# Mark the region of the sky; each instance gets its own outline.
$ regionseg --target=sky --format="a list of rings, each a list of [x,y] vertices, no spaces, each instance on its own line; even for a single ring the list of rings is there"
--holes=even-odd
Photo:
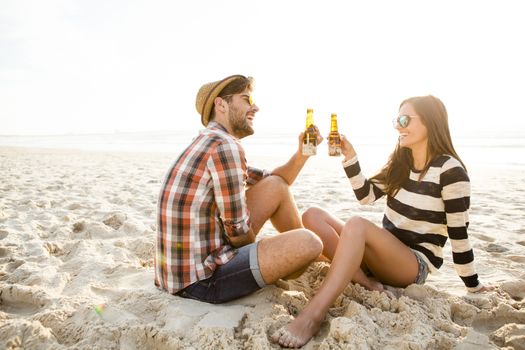
[[[0,8],[0,135],[24,134],[102,133],[143,131],[196,130],[202,128],[195,106],[195,97],[200,85],[234,74],[253,76],[257,82],[253,97],[260,108],[255,120],[255,130],[302,130],[307,108],[314,108],[314,121],[328,134],[330,113],[338,113],[340,130],[347,135],[382,135],[392,132],[391,121],[397,114],[399,103],[407,97],[430,94],[441,98],[447,107],[453,135],[498,135],[525,136],[524,88],[525,78],[524,22],[520,1],[455,1],[451,0],[431,1],[311,1],[307,0],[201,1],[49,0],[45,1],[1,0]]]

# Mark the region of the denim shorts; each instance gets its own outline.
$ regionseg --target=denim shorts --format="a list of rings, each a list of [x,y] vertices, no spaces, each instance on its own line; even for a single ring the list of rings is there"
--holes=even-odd
[[[429,273],[429,269],[428,265],[422,256],[422,253],[414,250],[413,251],[416,257],[418,264],[418,273],[414,282],[415,283],[420,285],[424,284],[426,280]]]
[[[185,288],[176,294],[182,297],[193,299],[209,303],[217,304],[227,302],[250,294],[266,286],[260,272],[257,253],[257,246],[258,242],[241,247],[236,250],[236,254],[230,261],[223,265],[219,265],[210,278],[196,282]]]

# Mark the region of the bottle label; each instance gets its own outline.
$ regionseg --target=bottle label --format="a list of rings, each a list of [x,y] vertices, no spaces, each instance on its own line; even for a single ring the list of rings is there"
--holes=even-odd
[[[339,145],[335,144],[331,145],[329,145],[329,156],[340,156],[341,154],[341,147]]]
[[[328,146],[329,156],[340,156],[341,154],[341,142],[340,135],[336,132],[331,132],[328,139]]]
[[[302,154],[306,156],[309,156],[316,155],[316,147],[314,144],[310,143],[303,143],[302,148]]]

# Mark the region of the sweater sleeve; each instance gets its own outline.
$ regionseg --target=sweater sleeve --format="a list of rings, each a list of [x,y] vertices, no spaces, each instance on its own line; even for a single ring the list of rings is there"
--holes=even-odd
[[[362,174],[358,160],[356,155],[355,157],[345,162],[343,162],[343,166],[346,174],[350,181],[352,187],[354,191],[356,197],[360,204],[370,204],[374,202],[385,195],[382,189],[376,184],[369,180]]]
[[[444,203],[448,235],[450,239],[454,265],[456,271],[469,291],[478,291],[481,287],[475,267],[473,250],[468,235],[467,230],[469,223],[469,217],[468,213],[470,204],[470,180],[465,170],[456,159],[451,158],[444,165],[440,176],[441,192]]]

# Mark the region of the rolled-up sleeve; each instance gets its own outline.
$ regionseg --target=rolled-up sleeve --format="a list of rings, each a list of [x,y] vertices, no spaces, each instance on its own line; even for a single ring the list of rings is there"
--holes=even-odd
[[[246,162],[243,149],[239,143],[225,141],[215,148],[208,160],[208,166],[213,184],[213,190],[221,221],[227,236],[232,237],[237,237],[248,233],[250,229],[250,224],[249,213],[246,202],[246,183],[248,176]]]
[[[248,178],[247,179],[247,183],[250,187],[254,185],[264,178],[272,174],[269,171],[248,166],[247,171]]]

